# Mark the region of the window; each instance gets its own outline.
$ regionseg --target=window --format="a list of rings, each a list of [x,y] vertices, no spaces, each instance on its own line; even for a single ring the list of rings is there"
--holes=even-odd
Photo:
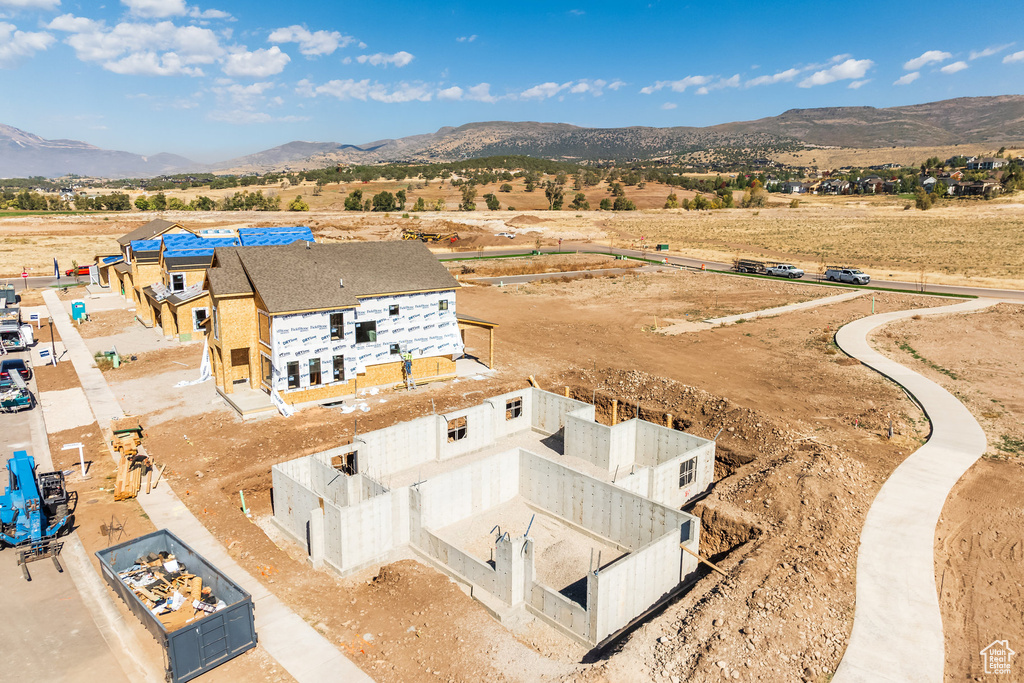
[[[343,319],[343,314],[339,312],[330,314],[330,336],[331,340],[340,340],[344,338]]]
[[[220,329],[218,311],[215,305],[212,310],[212,314],[214,334],[214,339],[219,340],[220,338]]]
[[[248,366],[249,362],[249,348],[231,349],[231,363],[232,367]]]
[[[271,324],[269,315],[261,311],[258,312],[259,328],[259,338],[260,342],[269,347],[270,346],[271,332]]]
[[[179,292],[185,290],[185,275],[182,273],[173,273],[170,275],[171,291],[174,292]]]
[[[439,311],[447,311],[448,309],[448,303],[450,303],[446,300],[443,300],[439,301]]]
[[[390,353],[393,355],[398,355],[401,353],[400,344],[396,343],[392,343],[390,346]]]
[[[299,364],[296,360],[291,362],[287,363],[286,369],[287,375],[287,385],[288,389],[296,389],[300,388]]]
[[[356,323],[355,328],[356,344],[377,342],[376,321],[369,321],[365,322]]]
[[[310,379],[309,386],[315,386],[321,384],[321,363],[319,358],[309,359],[309,371]]]
[[[332,456],[331,461],[331,465],[337,470],[346,475],[352,476],[358,473],[358,463],[357,452],[353,452],[341,455]]]
[[[466,417],[460,417],[448,421],[447,426],[448,442],[454,442],[465,438],[467,434],[467,421]]]
[[[522,397],[517,397],[506,401],[506,420],[518,418],[522,416]]]
[[[272,386],[272,364],[270,358],[265,355],[261,355],[261,376],[263,384],[268,386]]]
[[[200,331],[204,330],[209,316],[209,309],[204,307],[202,308],[196,308],[192,310],[193,322],[193,331]]]
[[[399,304],[393,304],[389,306],[389,316],[399,316]]]
[[[679,488],[683,488],[691,484],[695,480],[696,460],[696,456],[685,461],[680,464],[679,484]]]
[[[333,357],[333,381],[345,381],[344,362],[344,355],[338,355]]]

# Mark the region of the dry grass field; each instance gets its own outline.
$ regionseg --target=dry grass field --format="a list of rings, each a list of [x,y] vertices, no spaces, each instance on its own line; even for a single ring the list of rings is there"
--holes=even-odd
[[[987,148],[973,144],[954,145],[921,147],[891,147],[864,149],[860,148],[823,148],[773,154],[772,158],[779,162],[794,166],[816,166],[822,169],[834,169],[848,166],[855,167],[864,167],[889,163],[897,163],[907,166],[919,166],[925,159],[937,157],[943,160],[956,156],[993,156],[998,148]],[[1007,149],[1007,156],[1015,156],[1021,154],[1019,150]]]
[[[409,187],[410,183],[378,182],[326,186],[321,196],[312,196],[312,185],[261,189],[279,193],[284,206],[300,193],[311,206],[310,212],[137,212],[116,215],[0,217],[0,276],[18,275],[24,266],[36,274],[48,274],[56,257],[64,270],[73,262],[90,263],[97,254],[118,252],[115,238],[158,216],[201,228],[255,225],[310,225],[321,240],[395,239],[403,227],[459,231],[464,245],[483,248],[512,245],[500,239],[483,239],[505,229],[528,234],[514,246],[533,246],[538,238],[546,245],[556,244],[558,239],[624,246],[637,245],[643,236],[647,244],[668,243],[673,253],[726,262],[740,256],[791,261],[809,272],[818,272],[822,264],[838,262],[864,268],[877,280],[891,279],[1001,287],[1024,287],[1024,204],[1019,195],[991,200],[948,200],[927,211],[907,210],[908,200],[894,196],[799,197],[799,208],[789,208],[790,195],[770,195],[769,205],[761,209],[731,209],[703,212],[660,209],[671,188],[651,182],[642,190],[627,187],[627,195],[641,206],[639,211],[614,213],[593,210],[608,193],[603,185],[586,190],[592,210],[549,212],[543,191],[525,192],[519,179],[512,193],[499,193],[496,186],[479,187],[476,212],[455,212],[461,194],[448,184],[414,182],[406,207],[421,196],[428,201],[444,198],[448,211],[401,214],[343,212],[344,197],[357,186],[367,195]],[[493,191],[503,204],[500,211],[486,211],[481,196]],[[198,194],[218,196],[231,191],[194,189],[178,194],[186,201]],[[677,190],[680,199],[694,194]]]

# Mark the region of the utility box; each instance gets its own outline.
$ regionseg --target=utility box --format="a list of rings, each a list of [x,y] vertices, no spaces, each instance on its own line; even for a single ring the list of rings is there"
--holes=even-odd
[[[173,683],[184,683],[255,647],[257,640],[254,623],[254,610],[251,597],[248,593],[168,530],[163,529],[96,552],[104,578],[166,650],[167,680]],[[175,630],[168,630],[153,611],[119,574],[136,566],[138,559],[161,553],[174,554],[174,561],[184,566],[188,573],[202,579],[202,586],[209,586],[213,595],[224,603],[223,607]]]
[[[72,303],[72,318],[76,321],[82,321],[86,319],[86,311],[84,301],[76,301]]]

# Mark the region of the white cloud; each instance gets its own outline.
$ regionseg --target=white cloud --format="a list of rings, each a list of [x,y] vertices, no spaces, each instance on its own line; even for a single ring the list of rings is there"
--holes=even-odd
[[[256,82],[248,85],[245,85],[233,83],[217,91],[220,94],[224,94],[235,104],[239,106],[250,107],[260,103],[264,100],[264,93],[276,86],[273,82]]]
[[[46,27],[50,29],[64,32],[77,33],[100,30],[102,23],[83,17],[76,17],[75,15],[68,13],[59,16],[53,19]]]
[[[791,68],[771,75],[760,76],[746,81],[745,87],[752,87],[764,85],[770,85],[782,82],[789,82],[795,79],[800,74],[800,70],[795,68]]]
[[[947,74],[953,74],[958,72],[969,68],[967,63],[964,61],[957,61],[945,66],[940,69],[941,72]]]
[[[223,72],[229,76],[263,78],[280,73],[290,61],[290,57],[276,46],[266,49],[259,49],[250,52],[244,48],[237,49],[226,57],[222,66]]]
[[[736,88],[740,86],[740,74],[736,74],[728,79],[721,79],[705,87],[703,87],[697,92],[700,94],[707,94],[709,91],[730,88]],[[701,93],[700,90],[705,91]]]
[[[294,123],[308,121],[310,117],[290,115],[278,117],[274,117],[267,113],[242,109],[232,110],[215,110],[209,113],[207,118],[214,121],[237,124]]]
[[[667,102],[661,105],[661,109],[666,110],[672,110],[677,108],[679,106],[675,103],[671,103]]]
[[[554,82],[546,82],[527,89],[520,93],[518,96],[524,99],[546,99],[554,96],[563,90],[571,87],[571,81],[560,85]]]
[[[850,80],[861,79],[874,64],[872,60],[856,60],[851,58],[827,69],[817,71],[799,83],[799,87],[806,88],[828,84],[840,80]]]
[[[121,4],[127,6],[132,14],[144,18],[165,18],[175,16],[183,16],[187,14],[188,9],[184,0],[121,0]]]
[[[915,71],[931,63],[942,62],[952,57],[951,53],[937,50],[930,50],[925,52],[920,56],[906,62],[902,67],[908,71]]]
[[[490,93],[490,84],[485,82],[465,89],[458,86],[454,86],[437,91],[437,98],[440,100],[457,101],[476,101],[490,103],[496,102],[499,98]]]
[[[330,55],[339,48],[343,48],[356,42],[355,38],[333,31],[327,31],[321,30],[312,32],[302,26],[292,24],[292,26],[276,29],[269,34],[268,41],[278,43],[298,43],[300,52],[307,57]]]
[[[225,11],[214,9],[201,10],[197,7],[190,7],[188,15],[193,18],[203,20],[225,20],[234,21],[234,17],[229,13]]]
[[[850,89],[858,89],[869,82],[873,79],[862,79],[864,80],[859,80],[851,82],[847,87]]]
[[[152,52],[139,52],[130,54],[118,60],[107,61],[103,66],[106,70],[123,75],[164,76],[184,75],[189,76],[204,76],[203,71],[197,67],[191,67],[174,52],[167,52],[160,55]]]
[[[297,84],[296,93],[306,97],[316,97],[322,95],[332,96],[340,100],[356,99],[362,101],[371,100],[384,103],[400,103],[412,101],[430,101],[433,96],[433,88],[425,84],[416,84],[402,83],[391,87],[365,79],[357,81],[353,79],[338,79],[316,86],[304,78]],[[447,92],[450,98],[454,93],[450,87]]]
[[[413,55],[405,51],[400,51],[393,54],[379,53],[371,55],[361,55],[356,58],[356,61],[361,64],[369,64],[375,66],[384,66],[393,65],[400,68],[405,66],[415,59]]]
[[[456,42],[473,42],[479,37],[475,34],[468,36],[461,36],[456,38]]]
[[[628,84],[620,80],[614,80],[606,86],[610,90],[616,91],[621,88]]]
[[[893,85],[908,85],[915,81],[920,77],[920,73],[916,71],[908,73],[902,76],[893,83]]]
[[[60,0],[0,0],[0,7],[6,7],[16,9],[53,9],[61,4]]]
[[[1024,51],[1019,51],[1006,56],[1001,60],[1005,63],[1011,63],[1020,62],[1024,61]]]
[[[713,76],[699,76],[688,76],[678,80],[672,81],[658,81],[653,85],[644,87],[639,91],[643,94],[651,94],[667,87],[676,92],[684,92],[690,87],[697,87],[706,85],[713,80]]]
[[[988,47],[979,51],[970,50],[969,59],[972,61],[977,59],[995,55],[1013,46],[1013,42],[1008,44]]]
[[[15,25],[0,21],[0,69],[13,65],[23,58],[27,58],[40,51],[44,51],[57,40],[50,34],[43,32],[25,32],[18,30]]]

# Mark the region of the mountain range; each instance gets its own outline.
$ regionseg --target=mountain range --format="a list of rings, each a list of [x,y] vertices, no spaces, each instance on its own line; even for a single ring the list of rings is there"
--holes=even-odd
[[[58,176],[70,173],[103,177],[143,177],[180,172],[300,170],[338,164],[372,164],[393,161],[428,163],[495,155],[523,155],[564,160],[596,160],[649,159],[724,147],[767,150],[813,146],[866,148],[976,144],[992,147],[1024,141],[1024,95],[960,98],[922,104],[887,108],[857,107],[793,109],[769,118],[703,127],[665,127],[586,128],[563,123],[491,121],[441,128],[437,132],[359,144],[296,141],[245,156],[206,166],[167,152],[150,156],[107,150],[74,140],[47,140],[10,126],[0,125],[0,177]]]

